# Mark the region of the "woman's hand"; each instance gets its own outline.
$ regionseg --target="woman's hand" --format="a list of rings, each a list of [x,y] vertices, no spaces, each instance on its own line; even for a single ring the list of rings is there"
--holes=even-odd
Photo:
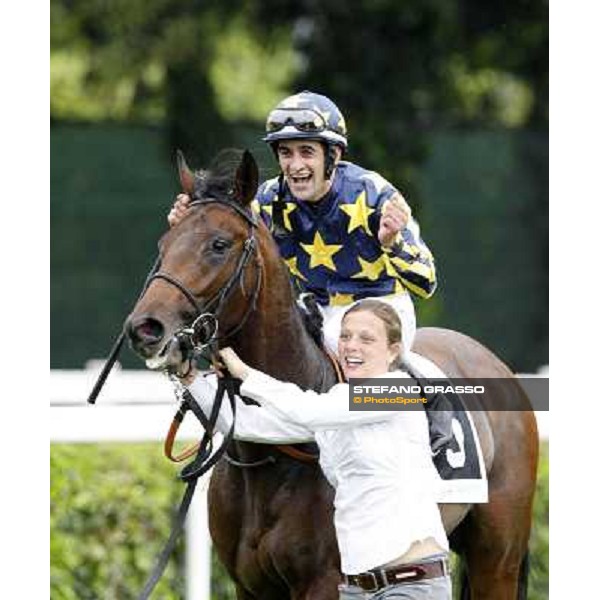
[[[249,373],[250,369],[237,355],[234,350],[229,347],[220,350],[220,356],[225,366],[233,377],[237,378],[243,381],[246,379]]]

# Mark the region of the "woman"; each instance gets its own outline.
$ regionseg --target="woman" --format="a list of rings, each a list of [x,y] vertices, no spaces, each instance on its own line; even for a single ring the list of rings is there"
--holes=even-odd
[[[221,350],[222,360],[233,376],[242,380],[241,393],[259,402],[260,406],[247,405],[237,399],[235,433],[236,438],[249,441],[286,443],[315,440],[320,448],[320,463],[325,475],[335,490],[335,526],[345,583],[340,588],[342,598],[420,598],[449,599],[451,595],[447,564],[448,543],[435,497],[435,473],[430,453],[427,421],[423,410],[374,411],[349,411],[349,389],[347,384],[338,384],[325,394],[302,390],[294,384],[281,382],[247,366],[230,348]],[[368,299],[353,305],[344,315],[339,342],[339,357],[346,378],[357,378],[407,376],[400,372],[390,372],[401,352],[401,325],[395,309],[380,301]],[[187,386],[206,412],[211,409],[215,386],[205,378],[197,377]],[[220,430],[227,431],[231,423],[231,408],[223,406],[217,425]]]

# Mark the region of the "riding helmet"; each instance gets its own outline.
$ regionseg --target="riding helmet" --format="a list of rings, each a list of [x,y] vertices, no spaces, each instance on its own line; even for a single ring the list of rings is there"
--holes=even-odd
[[[345,151],[348,145],[346,125],[344,117],[334,102],[325,96],[308,91],[304,91],[283,99],[269,114],[266,123],[266,136],[262,139],[269,144],[284,139],[307,139],[324,141],[327,145],[338,145]]]

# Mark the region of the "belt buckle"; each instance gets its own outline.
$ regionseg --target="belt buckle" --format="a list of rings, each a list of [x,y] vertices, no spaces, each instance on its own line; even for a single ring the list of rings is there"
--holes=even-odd
[[[424,578],[426,574],[426,570],[421,566],[416,564],[414,565],[407,566],[404,568],[400,569],[393,574],[393,583],[396,584],[408,583],[410,582],[417,581]]]
[[[450,565],[448,560],[445,556],[441,559],[442,567],[442,572],[444,577],[450,575]]]
[[[380,587],[375,573],[370,571],[361,574],[356,577],[359,582],[359,586],[365,591],[369,592],[373,592],[377,591]],[[367,587],[368,584],[363,584],[362,581],[366,577],[372,577],[372,587]]]

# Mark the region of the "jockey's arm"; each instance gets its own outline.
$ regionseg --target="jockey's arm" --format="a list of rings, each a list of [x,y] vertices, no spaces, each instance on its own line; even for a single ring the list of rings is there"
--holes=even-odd
[[[175,201],[167,217],[168,222],[170,227],[177,225],[183,218],[187,213],[189,209],[189,205],[191,200],[189,195],[182,193],[177,196]]]
[[[420,237],[419,225],[412,216],[410,208],[402,196],[396,192],[392,197],[382,203],[380,226],[378,236],[384,252],[389,256],[391,264],[403,285],[410,291],[421,297],[428,298],[434,293],[437,283],[435,265],[432,253]]]

